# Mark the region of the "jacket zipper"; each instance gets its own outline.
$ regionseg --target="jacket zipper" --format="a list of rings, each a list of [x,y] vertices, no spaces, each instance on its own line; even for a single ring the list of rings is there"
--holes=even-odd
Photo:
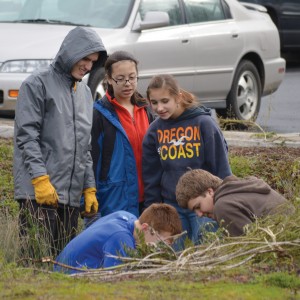
[[[76,154],[77,151],[76,150],[77,141],[76,134],[75,117],[75,109],[74,98],[74,94],[76,90],[76,82],[74,90],[72,85],[71,90],[72,103],[73,113],[73,120],[74,138],[75,142],[74,149],[74,154],[73,165],[71,173],[70,182],[68,193],[69,202],[68,202],[70,206],[71,199],[70,197],[72,185],[72,180],[74,173],[75,168]]]

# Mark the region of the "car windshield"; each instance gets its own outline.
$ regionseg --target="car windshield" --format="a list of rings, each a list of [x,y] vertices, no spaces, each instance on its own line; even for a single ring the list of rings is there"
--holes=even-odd
[[[0,22],[41,23],[46,23],[68,25],[82,25],[103,28],[116,28],[123,27],[127,22],[131,8],[133,4],[134,0],[0,0],[0,5],[1,9],[0,14]]]

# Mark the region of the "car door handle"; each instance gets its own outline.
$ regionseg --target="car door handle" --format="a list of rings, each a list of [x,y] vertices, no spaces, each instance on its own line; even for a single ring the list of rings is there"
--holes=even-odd
[[[185,44],[189,42],[189,40],[187,39],[183,39],[182,42],[183,43]]]
[[[232,38],[238,38],[239,34],[238,36],[238,33],[232,33]]]

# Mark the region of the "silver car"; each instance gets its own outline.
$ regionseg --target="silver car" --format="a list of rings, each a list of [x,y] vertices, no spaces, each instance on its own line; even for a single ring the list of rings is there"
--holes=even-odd
[[[160,73],[173,74],[183,88],[195,94],[203,104],[216,109],[218,115],[234,117],[243,120],[255,120],[260,108],[261,97],[277,90],[285,75],[285,60],[280,57],[280,43],[278,31],[263,6],[253,5],[248,9],[236,0],[78,0],[0,0],[0,34],[1,38],[0,57],[0,110],[13,112],[21,82],[34,70],[48,65],[56,54],[65,35],[76,25],[93,27],[102,39],[109,53],[118,50],[127,50],[134,54],[139,61],[139,90],[143,95],[151,76]],[[89,75],[86,79],[94,95],[103,94],[103,68]]]
[[[247,5],[247,3],[258,4],[262,5],[266,7],[267,11],[274,23],[277,27],[279,31],[281,43],[281,51],[284,52],[288,51],[295,52],[299,53],[300,49],[300,0],[238,0],[244,2],[244,5]]]

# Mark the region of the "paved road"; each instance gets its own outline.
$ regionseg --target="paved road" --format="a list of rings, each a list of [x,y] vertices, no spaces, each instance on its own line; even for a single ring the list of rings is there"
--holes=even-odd
[[[261,109],[256,122],[268,132],[285,133],[293,133],[297,132],[300,133],[300,60],[288,62],[286,74],[284,79],[278,90],[273,94],[263,98],[262,100]]]

